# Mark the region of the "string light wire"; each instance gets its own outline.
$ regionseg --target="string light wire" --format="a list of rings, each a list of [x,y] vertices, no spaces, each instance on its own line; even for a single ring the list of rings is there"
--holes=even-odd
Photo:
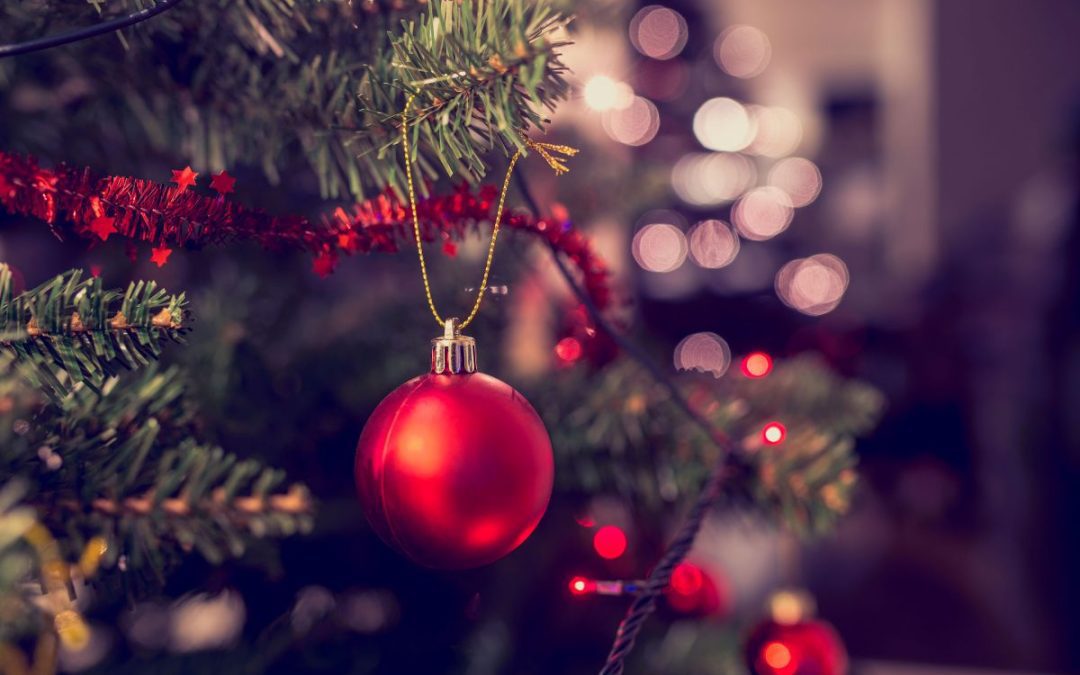
[[[32,40],[4,45],[0,45],[0,58],[29,53],[84,40],[117,31],[121,29],[144,21],[175,7],[183,0],[161,0],[153,6],[140,10],[133,13],[91,26]]]

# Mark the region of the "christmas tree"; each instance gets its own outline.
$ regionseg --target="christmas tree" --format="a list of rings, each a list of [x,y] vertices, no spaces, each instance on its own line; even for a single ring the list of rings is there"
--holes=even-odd
[[[0,13],[0,253],[0,602],[0,664],[7,673],[95,669],[101,672],[594,672],[648,671],[666,631],[690,623],[697,647],[669,672],[692,672],[698,659],[741,664],[740,623],[723,619],[723,583],[686,560],[705,519],[718,512],[744,515],[800,537],[823,533],[847,510],[856,484],[854,438],[872,427],[882,402],[873,388],[839,377],[813,355],[776,360],[760,351],[732,360],[726,344],[703,333],[676,349],[676,376],[638,319],[629,289],[579,223],[611,194],[632,210],[655,198],[649,166],[671,163],[643,157],[640,185],[614,185],[601,152],[564,160],[586,139],[565,126],[550,127],[577,86],[563,59],[580,21],[604,22],[604,9],[523,0],[118,2],[7,4]],[[427,368],[426,341],[443,334],[424,308],[424,290],[431,305],[459,311],[480,341],[480,366],[525,392],[550,435],[555,491],[535,485],[547,514],[476,572],[445,572],[476,529],[446,530],[447,544],[407,538],[436,478],[409,485],[391,512],[384,483],[364,519],[350,469],[361,428],[386,393]],[[747,669],[768,669],[785,638],[753,638]],[[511,414],[473,404],[476,429],[488,430]],[[795,302],[810,314],[831,309],[838,297]],[[441,430],[437,444],[461,441],[463,423]],[[715,254],[727,230],[701,229]],[[428,273],[417,274],[417,243],[427,252]],[[524,452],[516,435],[497,454]],[[496,500],[509,513],[517,487]],[[510,235],[487,243],[496,222]],[[444,338],[469,350],[451,325]],[[438,376],[460,382],[468,369]]]

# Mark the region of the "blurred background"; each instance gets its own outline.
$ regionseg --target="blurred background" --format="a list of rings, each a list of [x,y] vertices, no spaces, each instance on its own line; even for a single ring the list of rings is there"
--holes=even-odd
[[[570,64],[584,84],[582,110],[566,121],[598,145],[610,138],[624,161],[609,164],[613,185],[652,171],[658,195],[612,218],[598,202],[595,228],[615,261],[629,236],[667,223],[688,234],[689,259],[659,249],[686,245],[674,231],[660,230],[625,263],[639,298],[641,320],[672,343],[694,331],[715,331],[740,352],[762,347],[777,355],[814,349],[837,368],[880,386],[889,402],[882,426],[858,448],[864,489],[836,535],[803,551],[801,575],[856,657],[1037,671],[1077,671],[1077,537],[1070,521],[1077,515],[1077,338],[1077,154],[1080,137],[1080,50],[1069,36],[1080,27],[1080,7],[1068,2],[864,0],[813,2],[722,0],[644,6],[607,4],[620,19],[585,23]],[[718,526],[713,546],[740,597],[762,572],[748,542]],[[715,218],[732,224],[739,240],[720,269],[695,254],[694,222]],[[820,253],[837,257],[822,263],[842,281],[809,282]],[[602,125],[588,125],[589,109],[604,111]],[[786,275],[791,260],[811,260]]]
[[[815,352],[836,372],[874,385],[887,400],[880,425],[857,445],[861,481],[850,511],[831,536],[805,543],[740,513],[709,520],[691,558],[714,588],[716,605],[701,622],[667,614],[649,632],[634,672],[685,673],[741,672],[741,641],[779,585],[804,588],[841,637],[857,673],[1080,672],[1080,548],[1074,523],[1080,510],[1080,370],[1080,4],[1066,0],[669,0],[660,4],[591,0],[576,4],[564,60],[573,72],[574,94],[555,114],[549,138],[583,148],[568,177],[557,179],[539,162],[524,167],[539,202],[566,210],[610,265],[625,303],[621,319],[670,370],[736,371],[740,356],[758,350],[779,359]],[[281,649],[274,672],[587,673],[601,663],[626,601],[566,592],[571,577],[622,578],[648,569],[673,521],[652,524],[625,498],[559,493],[537,533],[521,550],[492,568],[452,576],[412,567],[383,545],[364,524],[349,469],[360,426],[383,394],[423,368],[430,331],[415,263],[408,255],[349,259],[327,280],[314,277],[304,256],[249,249],[176,253],[164,268],[126,260],[124,249],[56,242],[39,223],[1,216],[0,253],[32,286],[73,265],[99,265],[109,284],[149,277],[191,293],[198,322],[180,359],[208,374],[199,384],[209,428],[224,447],[273,460],[310,485],[322,508],[315,533],[220,568],[188,559],[154,600],[97,609],[94,648],[66,658],[67,669],[133,673],[170,651],[174,672],[226,672],[256,649]],[[552,379],[587,384],[590,353],[565,308],[571,299],[547,260],[520,240],[499,250],[493,293],[475,330],[485,362],[542,407]],[[487,240],[477,237],[435,264],[439,286],[463,304]],[[240,167],[239,199],[285,213],[319,208],[318,200],[264,187]],[[61,157],[118,174],[131,169],[122,157]],[[34,142],[0,119],[4,149],[34,150]],[[270,628],[300,624],[287,641],[257,642]],[[31,92],[8,89],[6,106],[35,105]],[[614,544],[597,534],[604,523],[620,530]],[[698,348],[675,349],[691,336]]]

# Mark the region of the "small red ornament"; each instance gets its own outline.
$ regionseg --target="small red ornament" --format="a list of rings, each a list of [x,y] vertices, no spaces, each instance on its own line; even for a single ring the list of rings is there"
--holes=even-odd
[[[756,675],[842,675],[847,672],[847,656],[844,646],[835,630],[827,622],[810,620],[788,625],[768,620],[755,628],[747,642],[747,656],[751,670]]]
[[[190,166],[186,166],[183,170],[173,170],[171,182],[176,183],[181,191],[187,190],[191,186],[195,184],[198,173],[193,171]]]
[[[151,262],[155,263],[158,267],[163,267],[168,260],[172,252],[172,249],[167,247],[162,246],[160,247],[156,247],[152,249]]]
[[[210,184],[211,189],[216,190],[219,194],[224,195],[235,191],[234,187],[236,179],[223,170],[219,174],[212,176]]]
[[[849,670],[846,650],[836,630],[827,622],[810,618],[813,603],[806,594],[782,591],[771,598],[772,617],[753,628],[745,644],[747,664],[754,675],[842,675]]]
[[[354,472],[360,499],[370,524],[385,541],[419,564],[440,569],[462,569],[485,565],[510,553],[530,535],[547,509],[553,482],[554,467],[550,441],[542,421],[524,397],[510,386],[476,370],[475,340],[457,333],[453,320],[448,320],[443,337],[433,340],[431,372],[406,382],[388,395],[368,419],[358,444]]]

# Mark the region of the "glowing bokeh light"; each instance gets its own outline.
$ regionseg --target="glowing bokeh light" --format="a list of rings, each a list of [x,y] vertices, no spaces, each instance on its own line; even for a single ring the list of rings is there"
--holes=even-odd
[[[629,35],[632,44],[643,55],[659,60],[671,59],[681,53],[686,44],[688,36],[687,24],[682,15],[671,9],[656,5],[650,5],[639,10],[630,22]]]
[[[731,359],[729,347],[725,340],[715,333],[707,332],[693,333],[685,338],[674,349],[674,364],[677,370],[691,370],[710,374],[717,378],[721,377],[729,367]]]
[[[802,313],[813,316],[820,316],[833,310],[838,306],[849,285],[850,279],[847,267],[838,257],[830,254],[819,254],[803,259],[796,259],[786,264],[778,271],[775,281],[775,289],[778,296],[786,305]]]
[[[792,661],[792,656],[789,648],[780,642],[770,642],[763,647],[762,654],[762,658],[767,666],[776,670],[782,670],[788,667]]]
[[[676,566],[672,573],[669,585],[674,592],[680,595],[687,596],[691,596],[699,592],[702,588],[704,584],[704,576],[702,570],[692,563],[684,562]]]
[[[650,101],[641,97],[635,96],[626,108],[609,110],[603,118],[602,125],[605,131],[611,139],[623,144],[633,146],[641,146],[651,141],[657,134],[660,122],[659,113],[655,105]]]
[[[569,586],[571,593],[575,595],[584,595],[589,591],[590,583],[586,578],[578,576],[571,579]]]
[[[702,145],[710,150],[736,152],[745,149],[755,139],[755,125],[746,108],[739,102],[727,97],[719,97],[706,100],[695,113],[692,125],[695,136]]]
[[[731,27],[721,33],[714,44],[714,58],[721,69],[733,76],[741,78],[750,78],[761,74],[768,65],[771,57],[771,43],[763,31],[751,26],[742,25]]]
[[[641,268],[649,272],[664,273],[673,271],[682,265],[688,254],[688,244],[685,236],[679,228],[667,223],[655,223],[644,226],[634,237],[632,243],[632,255]]]
[[[671,180],[673,189],[682,200],[692,205],[703,206],[715,205],[735,200],[755,183],[757,179],[756,167],[750,159],[742,155],[731,153],[715,152],[717,153],[693,153],[685,155],[677,161],[672,170]]]
[[[612,525],[607,525],[599,529],[595,534],[593,540],[593,545],[595,550],[600,557],[611,560],[622,556],[625,552],[627,548],[627,538],[623,532],[619,527]]]
[[[738,236],[730,225],[720,220],[711,219],[699,222],[691,228],[689,235],[689,255],[694,262],[701,267],[708,269],[718,269],[727,266],[734,260],[740,249],[740,242]]]
[[[597,111],[624,110],[634,103],[634,91],[627,83],[617,81],[605,75],[598,75],[591,78],[585,85],[583,92],[585,101],[588,106]]]
[[[806,206],[813,202],[819,195],[822,187],[822,178],[820,170],[811,160],[800,157],[790,157],[778,161],[768,173],[768,184],[784,191],[789,197],[793,206],[797,208]]]
[[[804,591],[782,589],[773,594],[769,599],[769,613],[777,623],[784,625],[794,625],[800,622],[808,615],[813,615],[816,607],[813,597]]]
[[[754,189],[744,194],[736,203],[732,210],[732,214],[735,226],[743,237],[756,241],[763,241],[773,238],[788,228],[793,218],[793,209],[790,198],[784,191],[771,185]]]
[[[781,443],[786,436],[786,429],[784,425],[778,422],[770,422],[763,427],[762,432],[762,438],[763,442],[769,445],[777,445]]]
[[[752,154],[775,158],[783,157],[791,154],[797,149],[802,141],[803,133],[802,123],[797,115],[789,109],[780,107],[750,106],[748,112],[753,122],[754,130],[753,139],[745,149]]]
[[[766,376],[771,372],[773,365],[772,359],[766,352],[754,352],[744,357],[742,361],[741,370],[746,377],[753,378],[761,378]]]
[[[569,364],[576,362],[582,355],[583,349],[580,341],[573,337],[567,337],[560,340],[556,345],[554,350],[557,357],[564,363]]]

